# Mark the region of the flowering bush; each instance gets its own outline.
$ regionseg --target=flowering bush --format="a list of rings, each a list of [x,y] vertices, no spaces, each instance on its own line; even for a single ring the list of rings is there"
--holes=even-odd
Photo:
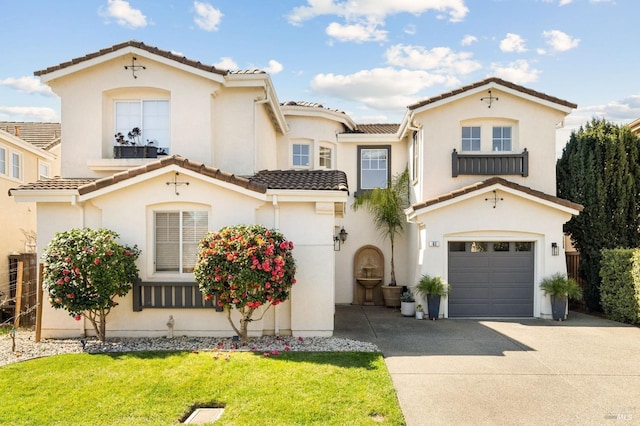
[[[135,262],[140,253],[136,246],[132,247],[123,246],[116,241],[118,234],[106,229],[76,229],[56,233],[45,250],[42,258],[44,263],[43,285],[49,294],[49,301],[54,308],[67,310],[71,316],[78,320],[83,316],[90,320],[100,340],[104,342],[106,327],[106,316],[117,303],[114,300],[116,296],[124,296],[132,289],[132,283],[138,278],[138,271]]]
[[[247,327],[255,311],[261,307],[265,307],[262,316],[271,305],[276,305],[288,299],[291,287],[295,282],[295,261],[292,255],[293,244],[277,231],[268,229],[260,225],[240,225],[224,228],[217,232],[208,234],[199,242],[199,255],[194,271],[195,278],[206,300],[217,298],[217,304],[227,311],[228,318],[233,328],[243,341],[247,341]],[[236,327],[231,318],[231,309],[236,309],[241,313],[240,328]]]

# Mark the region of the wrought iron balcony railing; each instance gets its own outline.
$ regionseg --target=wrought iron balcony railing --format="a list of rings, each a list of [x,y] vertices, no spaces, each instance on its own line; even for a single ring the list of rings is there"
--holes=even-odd
[[[495,154],[491,153],[487,154],[460,154],[454,149],[452,153],[452,177],[456,177],[459,175],[520,175],[524,177],[528,176],[528,152],[526,147],[523,152],[519,154]]]

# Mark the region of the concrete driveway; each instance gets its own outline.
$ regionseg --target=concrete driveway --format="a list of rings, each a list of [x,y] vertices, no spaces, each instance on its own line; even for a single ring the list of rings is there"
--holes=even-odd
[[[404,317],[395,308],[336,305],[335,336],[373,342],[381,349],[394,384],[407,425],[577,425],[640,424],[640,328],[626,325],[571,311],[568,320],[563,322],[537,319],[509,320],[494,320],[448,319],[433,321]]]

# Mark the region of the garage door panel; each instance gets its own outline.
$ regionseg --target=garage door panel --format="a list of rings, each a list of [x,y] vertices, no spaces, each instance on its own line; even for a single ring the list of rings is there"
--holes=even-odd
[[[467,243],[467,252],[449,252],[449,278],[452,288],[449,298],[449,317],[512,317],[533,316],[533,286],[534,254],[533,250],[526,252],[518,252],[514,251],[516,243],[509,243],[510,251],[492,251],[493,243],[488,243],[489,250],[485,252],[475,253],[468,249],[472,244]]]

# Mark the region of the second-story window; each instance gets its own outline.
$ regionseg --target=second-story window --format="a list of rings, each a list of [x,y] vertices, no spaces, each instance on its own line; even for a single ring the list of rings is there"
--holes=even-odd
[[[49,164],[43,162],[39,162],[39,178],[40,180],[45,179],[50,177],[50,168]]]
[[[492,148],[493,151],[512,151],[512,128],[509,126],[501,127],[503,126],[493,127]]]
[[[481,151],[481,131],[479,126],[462,126],[462,151]]]
[[[319,166],[322,168],[331,169],[332,167],[332,149],[329,147],[321,146],[319,149]]]
[[[411,176],[413,181],[417,181],[419,177],[419,135],[418,131],[414,131],[412,137],[412,144],[411,148],[412,162]]]
[[[310,167],[310,144],[293,144],[292,149],[292,163],[294,167]]]
[[[386,188],[390,179],[390,146],[358,146],[358,153],[359,162],[358,173],[358,191],[374,189],[375,188]]]
[[[7,151],[4,147],[0,147],[0,174],[5,175],[7,174],[7,161],[6,154],[7,156]]]
[[[18,153],[12,153],[11,158],[12,158],[11,167],[11,176],[15,179],[21,179],[22,165],[22,156]]]
[[[119,132],[126,136],[135,126],[141,129],[141,144],[145,145],[151,142],[157,147],[162,149],[169,154],[170,140],[170,118],[169,101],[165,100],[137,100],[135,101],[116,101],[115,106],[116,126],[114,134]]]

